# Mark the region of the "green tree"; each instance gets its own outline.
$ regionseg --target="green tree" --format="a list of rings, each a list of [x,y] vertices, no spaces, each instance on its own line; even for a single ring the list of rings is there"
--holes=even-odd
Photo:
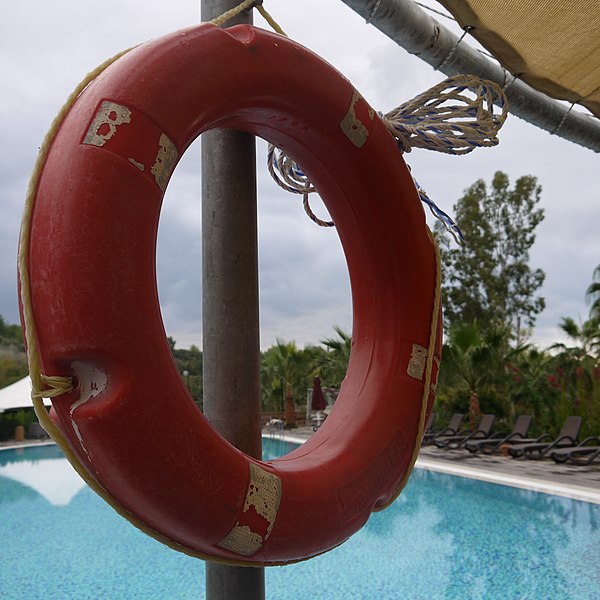
[[[0,388],[5,387],[28,375],[28,371],[27,356],[26,356],[21,327],[20,325],[8,324],[4,318],[0,315]]]
[[[590,355],[598,355],[600,348],[600,321],[596,318],[591,318],[578,325],[572,317],[563,317],[559,324],[560,329],[568,336],[575,346],[568,346],[562,343],[554,344],[555,348],[568,349],[572,355],[580,359],[584,359]]]
[[[311,367],[308,363],[307,358],[310,354],[298,349],[295,342],[283,342],[278,339],[276,344],[262,354],[261,365],[261,379],[263,384],[264,398],[283,397],[286,425],[291,428],[296,426],[295,412],[297,399],[302,394],[301,390],[306,390],[311,377]]]
[[[21,358],[11,356],[3,356],[3,352],[0,352],[0,388],[5,387],[15,382],[20,380],[28,375],[28,365],[25,357]]]
[[[595,435],[600,429],[600,264],[593,272],[593,280],[586,290],[586,299],[591,302],[589,318],[579,324],[571,317],[563,317],[558,325],[569,338],[569,344],[562,343],[554,344],[552,348],[560,351],[556,358],[558,364],[556,381],[561,390],[561,398],[560,413],[563,418],[570,414],[577,414],[583,417],[582,435]]]
[[[559,374],[556,370],[557,366],[557,358],[547,350],[543,350],[533,347],[527,347],[506,365],[511,379],[510,394],[513,417],[518,414],[528,414],[532,416],[534,429],[540,433],[554,429],[560,426],[559,420],[556,416],[559,411],[560,389]]]
[[[20,325],[8,324],[4,318],[0,314],[0,340],[2,340],[3,344],[15,344],[21,346],[23,345],[23,340],[22,329]]]
[[[483,329],[475,322],[458,324],[451,327],[443,352],[442,368],[444,376],[441,380],[445,388],[444,394],[456,410],[467,410],[471,429],[475,426],[482,413],[481,404],[485,403],[486,412],[503,413],[507,408],[498,405],[496,393],[501,384],[501,379],[505,374],[505,365],[509,356],[516,352],[510,349],[506,331],[499,329]]]
[[[586,292],[586,299],[591,302],[590,313],[590,318],[595,318],[600,320],[600,264],[595,269],[593,275],[593,280]]]
[[[340,388],[342,382],[346,375],[352,346],[352,337],[338,326],[334,326],[334,330],[338,337],[324,339],[320,342],[325,346],[326,352],[323,357],[323,361],[319,370],[324,382],[328,387]]]
[[[446,331],[454,324],[478,322],[481,327],[507,328],[518,347],[529,329],[533,327],[537,316],[545,306],[544,299],[536,295],[545,278],[544,271],[529,267],[529,252],[535,241],[535,230],[544,218],[543,209],[537,207],[542,192],[535,177],[525,176],[518,178],[511,190],[508,175],[497,171],[489,188],[483,180],[479,180],[469,187],[454,207],[457,222],[464,234],[467,242],[464,246],[454,247],[446,235],[439,235],[444,271],[443,287]],[[443,230],[440,226],[435,226],[438,234]]]
[[[177,342],[170,336],[167,339],[174,359],[178,369],[193,399],[201,410],[203,406],[203,374],[202,376],[203,357],[202,353],[197,346],[192,344],[189,349],[179,349],[175,347]]]
[[[568,348],[556,357],[556,375],[552,376],[559,393],[559,401],[554,412],[555,420],[555,431],[568,415],[580,415],[583,419],[581,436],[584,437],[597,434],[600,429],[600,368],[596,360],[589,357],[582,359],[576,358]]]

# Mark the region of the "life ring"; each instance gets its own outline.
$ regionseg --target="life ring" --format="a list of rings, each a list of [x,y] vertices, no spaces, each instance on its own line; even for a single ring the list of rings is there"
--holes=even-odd
[[[51,418],[75,466],[120,511],[136,525],[175,548],[192,555],[232,564],[272,565],[304,560],[339,545],[365,524],[372,511],[388,506],[402,489],[416,459],[426,416],[433,402],[440,351],[439,259],[411,175],[381,119],[346,79],[322,59],[291,40],[247,25],[224,29],[204,24],[151,41],[125,54],[105,70],[78,96],[58,127],[39,174],[20,252],[27,259],[27,297],[22,296],[35,330],[43,374],[74,378],[75,389],[52,399]],[[167,182],[181,154],[200,133],[215,127],[240,128],[269,140],[297,161],[316,186],[336,224],[348,264],[353,298],[353,346],[348,372],[334,409],[319,431],[300,448],[280,459],[264,462],[247,457],[217,434],[195,406],[173,362],[161,318],[155,274],[155,247],[160,208]]]

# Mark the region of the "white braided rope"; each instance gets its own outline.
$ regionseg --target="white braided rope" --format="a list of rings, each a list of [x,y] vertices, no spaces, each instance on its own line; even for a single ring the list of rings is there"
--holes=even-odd
[[[303,197],[303,206],[306,213],[316,224],[322,227],[334,227],[333,221],[326,221],[318,218],[312,210],[309,203],[309,193],[316,193],[316,189],[312,184],[309,179],[296,162],[289,157],[280,149],[269,143],[267,155],[267,164],[269,172],[276,183],[285,190],[292,193],[301,194]]]
[[[460,74],[446,79],[428,90],[380,117],[391,134],[397,141],[399,149],[403,152],[410,152],[413,146],[456,155],[466,154],[478,147],[490,147],[499,144],[497,134],[508,116],[507,100],[503,90],[498,84],[470,75]],[[315,216],[308,203],[308,195],[317,191],[296,162],[275,146],[269,145],[267,156],[267,166],[272,177],[279,186],[289,192],[303,195],[305,211],[312,220],[321,226],[330,227],[334,225],[332,221],[323,221]],[[462,241],[462,234],[451,218],[437,207],[415,181],[421,200],[428,205],[432,212],[444,225],[457,241]],[[499,113],[494,112],[495,104],[500,109]]]

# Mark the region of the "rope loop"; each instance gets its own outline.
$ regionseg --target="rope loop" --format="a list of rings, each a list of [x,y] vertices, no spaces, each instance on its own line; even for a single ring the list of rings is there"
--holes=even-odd
[[[240,4],[218,16],[210,21],[214,25],[221,26],[242,12],[255,8],[273,29],[276,32],[287,37],[287,35],[279,25],[263,6],[263,0],[243,0]]]
[[[32,398],[53,398],[60,395],[71,392],[73,389],[73,378],[61,376],[49,376],[41,375],[41,381],[46,387],[46,389],[34,389],[31,394]]]
[[[316,190],[306,175],[298,165],[280,149],[269,143],[267,154],[267,164],[270,174],[277,184],[285,190],[292,193],[300,194],[316,192]]]
[[[257,0],[245,0],[233,8],[227,11],[215,18],[209,22],[215,25],[220,26],[222,25],[242,12],[254,8],[257,4]]]
[[[455,155],[466,154],[478,147],[489,147],[498,145],[497,133],[507,119],[508,105],[502,88],[494,82],[480,79],[471,75],[460,74],[446,79],[418,96],[381,116],[388,130],[397,139],[399,148],[404,152],[410,152],[413,147],[418,147]],[[498,105],[501,112],[494,114],[494,104]]]
[[[303,206],[306,213],[313,222],[322,227],[334,227],[333,221],[326,221],[319,219],[311,209],[308,198],[310,193],[316,193],[316,189],[298,164],[280,149],[269,143],[267,154],[267,165],[269,172],[276,183],[283,189],[289,192],[303,195]]]

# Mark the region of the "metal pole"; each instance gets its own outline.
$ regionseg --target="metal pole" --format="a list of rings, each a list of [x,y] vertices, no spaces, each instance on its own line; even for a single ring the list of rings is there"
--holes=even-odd
[[[510,83],[506,90],[510,112],[551,133],[600,153],[600,119],[567,108],[559,102],[532,88],[518,79],[511,83],[512,76],[503,68],[464,42],[458,43],[459,37],[445,27],[411,0],[341,0],[347,5],[403,48],[449,76],[459,73],[466,73],[494,81],[503,86]]]
[[[204,414],[220,434],[242,451],[257,458],[261,458],[260,366],[258,283],[258,259],[255,140],[251,134],[230,130],[212,130],[202,135],[203,335]],[[264,568],[238,567],[206,562],[206,600],[265,600]],[[203,21],[211,20],[239,4],[239,0],[201,0],[201,17]],[[251,10],[226,24],[252,23]]]

